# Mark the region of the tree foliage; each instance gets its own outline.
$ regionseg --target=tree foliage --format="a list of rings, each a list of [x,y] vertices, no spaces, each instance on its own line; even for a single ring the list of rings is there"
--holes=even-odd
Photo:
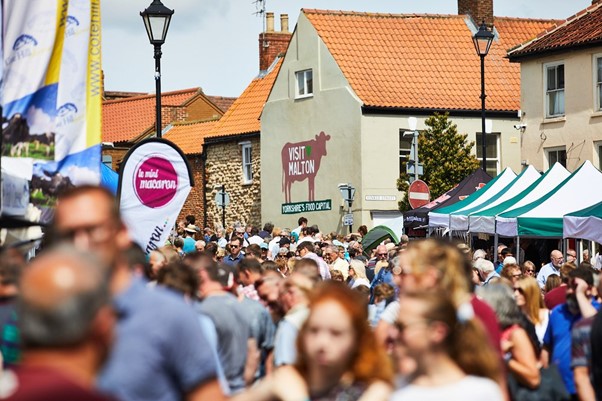
[[[419,146],[418,152],[419,160],[424,166],[424,175],[419,177],[428,184],[431,192],[431,199],[437,198],[479,168],[480,164],[476,157],[470,152],[475,142],[467,142],[467,134],[459,134],[456,126],[449,118],[449,113],[442,114],[436,113],[425,120],[427,129],[421,132],[418,138]],[[405,171],[405,162],[402,166],[402,172],[397,182],[397,188],[405,193],[398,206],[402,212],[411,209],[407,196],[409,185],[409,176]]]

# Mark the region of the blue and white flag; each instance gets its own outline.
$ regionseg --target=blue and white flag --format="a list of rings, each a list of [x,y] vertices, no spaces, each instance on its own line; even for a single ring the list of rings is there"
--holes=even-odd
[[[3,76],[0,102],[3,108],[2,166],[29,181],[30,203],[41,211],[42,221],[51,218],[54,205],[60,192],[72,186],[84,183],[98,183],[100,179],[101,82],[100,53],[100,0],[4,0],[2,13],[3,21]]]

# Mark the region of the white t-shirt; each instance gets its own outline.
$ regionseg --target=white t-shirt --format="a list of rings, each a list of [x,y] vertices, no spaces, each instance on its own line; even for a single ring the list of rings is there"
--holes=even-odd
[[[454,401],[503,401],[503,396],[498,384],[489,379],[475,376],[468,376],[455,383],[443,386],[431,387],[419,386],[411,384],[397,391],[391,396],[390,401],[431,401],[435,400]]]
[[[398,300],[392,302],[387,305],[385,309],[380,316],[380,320],[382,320],[391,325],[393,325],[396,321],[399,315],[400,309],[400,304]]]

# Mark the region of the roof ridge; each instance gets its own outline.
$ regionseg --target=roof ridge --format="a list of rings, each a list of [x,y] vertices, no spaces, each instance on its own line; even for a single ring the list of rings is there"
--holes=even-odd
[[[111,104],[131,101],[142,100],[150,98],[156,98],[156,94],[152,93],[138,96],[133,96],[121,99],[116,99],[103,101],[103,104]],[[161,97],[176,96],[187,92],[202,93],[202,87],[193,87],[195,88],[183,89],[174,91],[164,92],[161,93]]]
[[[189,125],[202,124],[214,122],[218,122],[220,118],[211,118],[207,119],[203,119],[184,121],[174,121],[169,123],[173,126],[184,126]]]
[[[602,6],[602,2],[598,2],[587,7],[583,9],[563,20],[559,20],[557,23],[541,32],[533,39],[518,45],[513,48],[509,49],[508,54],[516,52],[517,54],[521,50],[532,44],[545,36],[549,35],[557,30],[570,24],[576,21],[589,14],[596,9]]]
[[[306,14],[331,15],[350,16],[386,17],[403,18],[414,18],[418,17],[437,18],[464,18],[469,14],[449,14],[427,13],[389,13],[367,12],[339,10],[319,9],[308,9],[302,8],[302,12]],[[544,22],[557,22],[563,20],[555,19],[547,19],[527,18],[500,16],[494,16],[494,19],[500,19],[521,21]]]
[[[408,13],[404,14],[400,13],[388,13],[366,12],[339,10],[317,9],[308,9],[302,8],[301,11],[306,14],[334,15],[349,16],[361,16],[384,17],[406,18],[419,17],[445,17],[464,18],[466,15],[456,14],[444,14],[422,13]]]

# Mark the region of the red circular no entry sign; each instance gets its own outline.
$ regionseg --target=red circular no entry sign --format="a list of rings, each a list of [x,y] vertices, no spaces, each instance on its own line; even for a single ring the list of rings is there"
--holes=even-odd
[[[430,202],[430,191],[428,185],[424,181],[420,180],[416,180],[410,184],[408,191],[408,197],[409,203],[412,209],[418,208]]]

